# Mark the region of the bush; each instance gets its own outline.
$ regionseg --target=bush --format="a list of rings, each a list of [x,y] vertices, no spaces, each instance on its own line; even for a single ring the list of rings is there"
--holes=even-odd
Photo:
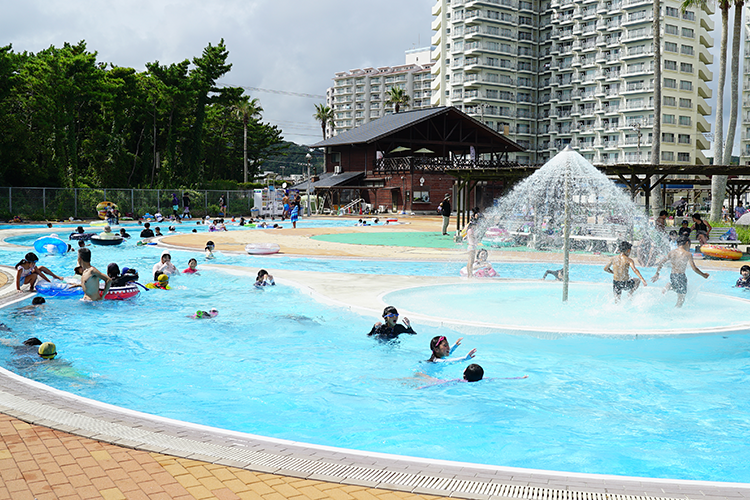
[[[743,244],[750,244],[750,227],[744,226],[735,226],[736,231],[739,239]]]

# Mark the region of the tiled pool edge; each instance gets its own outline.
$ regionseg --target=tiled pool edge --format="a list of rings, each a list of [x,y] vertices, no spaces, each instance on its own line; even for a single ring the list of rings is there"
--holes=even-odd
[[[354,451],[267,438],[202,426],[149,415],[108,405],[63,392],[0,369],[0,412],[30,423],[125,447],[279,475],[415,493],[466,498],[551,498],[612,499],[673,498],[750,498],[750,484],[721,483],[607,476],[486,466]],[[1,292],[2,302],[11,303],[18,299],[11,282]]]

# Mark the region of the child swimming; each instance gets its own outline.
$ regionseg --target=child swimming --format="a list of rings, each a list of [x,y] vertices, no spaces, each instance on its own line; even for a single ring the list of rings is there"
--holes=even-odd
[[[459,338],[451,348],[446,336],[435,336],[430,342],[430,346],[432,354],[428,361],[429,362],[452,362],[469,360],[475,356],[476,349],[472,349],[466,356],[455,358],[448,358],[456,349],[460,345],[463,338]]]
[[[744,264],[740,269],[741,277],[737,281],[735,286],[742,288],[750,288],[750,266]]]
[[[213,251],[215,247],[215,245],[213,241],[209,240],[206,244],[205,249],[205,258],[208,259],[212,259],[215,257],[213,253]]]
[[[185,274],[194,274],[198,273],[197,266],[197,261],[195,258],[191,258],[188,262],[188,268],[187,268],[182,272]]]
[[[209,311],[205,311],[199,310],[194,314],[187,317],[195,319],[210,319],[215,318],[218,314],[218,309],[213,308]]]
[[[169,284],[169,275],[161,273],[157,276],[155,282],[146,284],[145,287],[151,289],[159,289],[168,290],[170,289]]]
[[[256,281],[254,285],[257,288],[261,288],[267,286],[275,286],[275,282],[273,276],[268,273],[265,269],[261,269],[257,275]]]
[[[432,382],[428,384],[417,388],[418,389],[422,389],[438,385],[453,384],[465,382],[476,382],[482,380],[517,380],[529,378],[527,375],[516,377],[508,377],[484,379],[484,370],[479,364],[471,364],[464,370],[462,379],[453,379],[447,380],[435,378],[419,372],[417,375]]]

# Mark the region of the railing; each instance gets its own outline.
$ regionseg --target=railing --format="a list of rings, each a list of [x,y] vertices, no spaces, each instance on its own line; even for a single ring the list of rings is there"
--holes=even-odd
[[[190,199],[190,211],[193,216],[218,215],[218,199],[224,195],[229,214],[248,214],[253,206],[253,190],[193,190],[171,189],[108,189],[31,187],[1,187],[0,192],[0,215],[7,210],[7,214],[40,220],[50,219],[97,218],[96,206],[103,201],[111,201],[117,204],[122,217],[128,214],[138,215],[161,212],[165,215],[172,215],[172,193],[176,194],[180,203],[180,213],[182,213],[182,197],[186,192]]]
[[[486,160],[479,160],[423,157],[401,157],[397,158],[385,158],[374,161],[374,171],[386,173],[389,172],[406,172],[412,169],[419,170],[437,172],[444,172],[448,170],[463,170],[486,169],[511,168],[520,166],[517,162]]]

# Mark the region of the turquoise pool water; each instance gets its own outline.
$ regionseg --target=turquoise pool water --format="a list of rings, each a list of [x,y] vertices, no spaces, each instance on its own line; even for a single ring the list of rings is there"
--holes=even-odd
[[[4,322],[12,331],[0,333],[7,345],[0,346],[0,363],[18,373],[70,392],[129,408],[188,421],[293,440],[390,453],[511,466],[582,472],[728,481],[750,481],[750,463],[748,390],[750,332],[679,337],[539,336],[491,332],[485,335],[466,335],[457,355],[477,347],[476,362],[482,365],[489,380],[424,387],[418,371],[444,379],[458,379],[467,363],[439,366],[426,364],[431,337],[445,334],[452,342],[459,336],[454,330],[412,322],[418,334],[383,344],[365,336],[375,319],[322,305],[285,284],[258,292],[247,278],[208,268],[200,258],[201,276],[178,276],[169,291],[152,290],[128,302],[83,303],[74,299],[57,299],[28,314],[17,309],[29,301],[4,310]],[[221,255],[212,263],[244,265],[252,275],[260,267],[415,275],[422,274],[455,275],[463,263],[413,263]],[[158,258],[159,248],[125,246],[108,249],[94,247],[94,264],[102,268],[111,260],[147,271]],[[742,297],[744,292],[731,288],[736,274],[717,271],[685,305],[706,310],[706,291]],[[56,342],[60,356],[51,363],[40,363],[12,348],[31,335]],[[503,277],[540,277],[547,265],[501,264],[495,266]],[[598,284],[606,295],[609,276],[598,266],[574,266],[573,277]],[[74,257],[45,257],[42,262],[57,272],[72,269]],[[221,311],[215,320],[197,321],[187,317],[196,310],[212,307]],[[440,305],[468,318],[490,307],[467,311],[452,298]],[[550,311],[536,291],[525,291],[528,301],[537,300],[540,315]],[[14,264],[25,251],[2,251],[4,261]],[[408,297],[392,297],[397,308],[412,308]],[[181,264],[191,253],[174,251],[174,259]],[[746,308],[737,308],[729,314],[745,315]],[[526,374],[527,380],[502,380]],[[423,299],[434,309],[434,296]]]

